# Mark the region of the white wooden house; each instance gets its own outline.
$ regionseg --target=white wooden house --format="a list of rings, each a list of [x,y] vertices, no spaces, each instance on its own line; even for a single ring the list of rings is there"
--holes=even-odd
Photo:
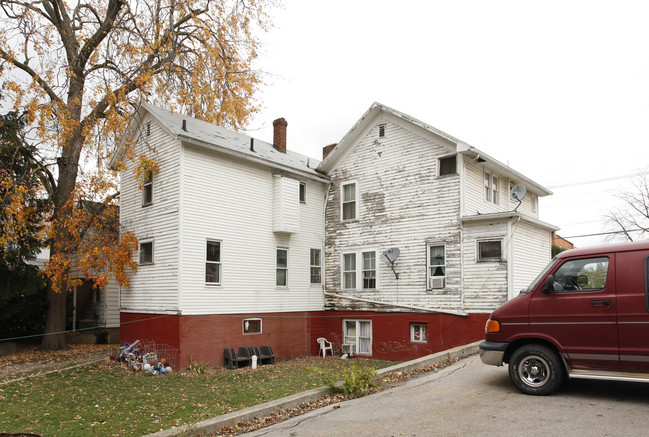
[[[363,116],[321,162],[286,150],[286,120],[275,120],[274,145],[188,117],[143,103],[131,121],[128,138],[118,148],[113,164],[124,161],[126,168],[121,171],[120,223],[124,230],[134,231],[139,241],[139,268],[130,275],[130,287],[121,290],[121,340],[130,341],[146,338],[178,348],[182,367],[191,360],[221,365],[225,347],[272,345],[278,358],[317,353],[316,337],[332,340],[337,351],[344,349],[360,356],[405,360],[480,339],[488,313],[529,284],[550,258],[551,232],[556,228],[538,220],[538,198],[551,192],[479,150],[405,114],[374,103]],[[127,159],[129,139],[135,141],[135,153],[155,160],[160,170],[140,180],[132,172],[137,161]],[[520,204],[510,199],[510,188],[522,184],[528,192]]]
[[[551,194],[547,189],[481,151],[429,125],[388,107],[375,102],[336,146],[325,148],[326,156],[317,169],[331,177],[326,212],[325,268],[326,308],[341,316],[328,319],[327,328],[331,339],[361,355],[397,359],[403,359],[477,340],[483,336],[484,323],[489,313],[528,285],[548,262],[551,255],[551,232],[557,228],[538,219],[538,198]],[[527,193],[519,204],[510,197],[511,188],[518,185],[525,187]]]
[[[222,364],[224,347],[271,345],[279,358],[310,353],[310,340],[304,334],[309,331],[310,311],[322,311],[324,303],[322,280],[324,232],[324,204],[328,180],[315,170],[319,162],[286,149],[286,120],[275,120],[274,145],[189,117],[167,111],[145,103],[141,105],[130,123],[128,137],[119,147],[113,159],[113,165],[123,162],[126,166],[120,173],[120,222],[124,231],[134,231],[139,241],[138,269],[130,275],[130,286],[121,290],[121,340],[131,342],[137,339],[150,339],[180,349],[179,364],[184,367],[190,360],[218,365]],[[135,141],[135,153],[156,161],[159,171],[140,180],[133,174],[138,158],[129,159],[128,140]]]

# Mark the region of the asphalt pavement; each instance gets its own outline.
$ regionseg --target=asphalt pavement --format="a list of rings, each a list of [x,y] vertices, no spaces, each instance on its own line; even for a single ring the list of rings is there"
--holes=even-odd
[[[483,365],[477,356],[472,356],[434,373],[425,374],[411,379],[404,385],[361,398],[325,407],[275,425],[246,434],[246,437],[393,436],[604,436],[640,436],[649,434],[649,384],[577,380],[571,381],[558,392],[550,396],[542,397],[521,394],[510,382],[506,368]]]

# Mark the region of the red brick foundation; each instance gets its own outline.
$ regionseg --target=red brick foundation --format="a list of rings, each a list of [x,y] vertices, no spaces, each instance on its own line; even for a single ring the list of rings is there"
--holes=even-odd
[[[317,337],[324,337],[333,342],[335,351],[339,353],[341,349],[344,319],[363,319],[372,321],[372,358],[404,361],[476,341],[484,338],[484,326],[489,314],[471,314],[466,317],[435,313],[402,313],[317,311],[313,312],[185,316],[130,313],[121,313],[120,342],[132,342],[138,339],[152,339],[158,344],[166,344],[179,350],[179,368],[185,368],[192,360],[199,363],[206,363],[211,367],[223,366],[223,348],[233,347],[237,350],[241,346],[254,346],[271,345],[278,360],[308,355],[317,355],[319,350],[316,341]],[[410,323],[427,324],[428,341],[424,343],[410,342]],[[243,321],[248,318],[262,318],[262,334],[243,334]]]

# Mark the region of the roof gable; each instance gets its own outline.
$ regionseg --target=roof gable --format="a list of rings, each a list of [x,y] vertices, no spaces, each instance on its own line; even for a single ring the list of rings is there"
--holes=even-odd
[[[359,138],[366,134],[368,130],[383,113],[400,121],[405,125],[410,125],[414,130],[424,134],[429,134],[441,139],[443,143],[448,144],[457,153],[461,153],[470,159],[476,159],[483,165],[502,176],[511,178],[514,182],[524,184],[539,196],[550,195],[551,191],[476,148],[432,126],[406,114],[379,103],[375,102],[371,106],[318,166],[318,170],[324,173],[328,173],[349,154]]]

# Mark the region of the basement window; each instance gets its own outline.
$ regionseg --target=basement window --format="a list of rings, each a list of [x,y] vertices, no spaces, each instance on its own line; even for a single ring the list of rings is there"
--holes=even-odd
[[[253,318],[249,319],[243,319],[243,335],[260,334],[262,333],[262,319],[258,318]]]
[[[417,343],[427,343],[427,324],[423,323],[410,323],[410,341]]]

